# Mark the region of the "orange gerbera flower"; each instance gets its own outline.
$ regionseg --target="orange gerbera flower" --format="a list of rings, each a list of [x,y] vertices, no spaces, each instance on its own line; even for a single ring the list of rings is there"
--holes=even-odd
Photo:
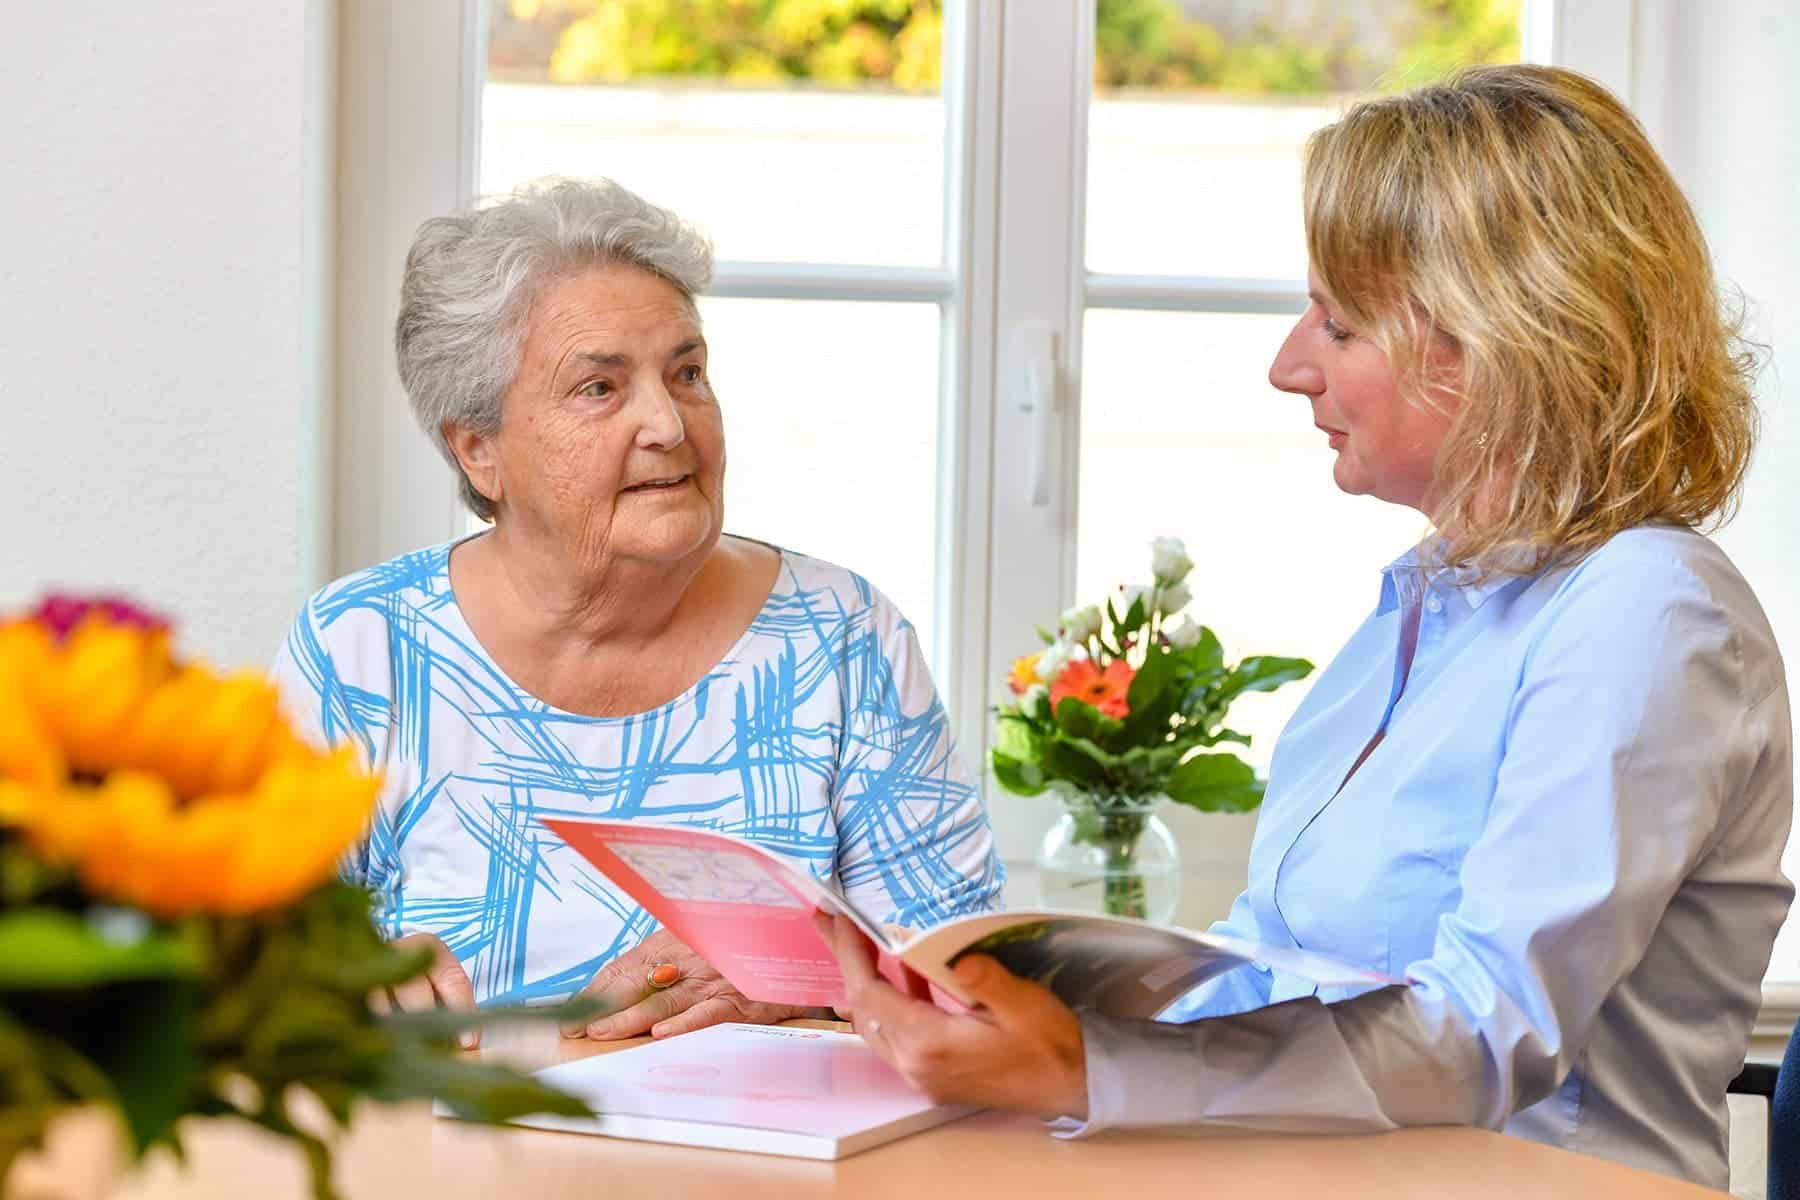
[[[256,672],[225,676],[173,658],[166,627],[95,604],[62,621],[47,619],[48,606],[32,619],[0,623],[0,822],[15,826],[44,859],[73,867],[91,891],[162,914],[250,912],[284,903],[319,884],[362,830],[379,784],[345,751],[323,755],[301,742],[280,714],[276,689]]]
[[[1008,686],[1015,696],[1021,696],[1033,686],[1039,685],[1043,682],[1037,673],[1036,667],[1040,654],[1027,654],[1015,660],[1008,677]]]
[[[1064,697],[1071,697],[1091,705],[1107,716],[1123,720],[1129,714],[1128,693],[1136,672],[1126,661],[1116,659],[1107,665],[1104,671],[1098,670],[1090,660],[1077,659],[1070,662],[1052,686],[1050,696],[1053,711]]]

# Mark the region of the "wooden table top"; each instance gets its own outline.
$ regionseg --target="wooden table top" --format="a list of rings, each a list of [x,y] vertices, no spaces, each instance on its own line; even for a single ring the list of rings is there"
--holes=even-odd
[[[435,1118],[421,1105],[364,1112],[338,1151],[337,1180],[347,1200],[455,1199],[503,1196],[557,1198],[714,1196],[734,1200],[807,1200],[814,1197],[911,1200],[979,1194],[993,1198],[1203,1195],[1212,1200],[1301,1196],[1436,1200],[1448,1197],[1693,1200],[1724,1195],[1611,1163],[1475,1129],[1435,1128],[1365,1136],[1248,1135],[1239,1133],[1115,1132],[1077,1143],[1052,1139],[1033,1118],[985,1112],[832,1163],[533,1130],[483,1128]],[[183,1170],[161,1154],[117,1187],[120,1200],[240,1200],[305,1200],[307,1180],[298,1154],[256,1130],[203,1122],[188,1130],[189,1165]],[[481,1056],[533,1068],[633,1045],[563,1041],[552,1028],[491,1029]]]

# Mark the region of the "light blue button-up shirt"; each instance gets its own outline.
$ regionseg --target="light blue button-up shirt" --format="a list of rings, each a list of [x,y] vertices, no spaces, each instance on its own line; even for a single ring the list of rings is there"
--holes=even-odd
[[[1179,1001],[1160,1024],[1084,1016],[1091,1111],[1079,1134],[1112,1125],[1206,1122],[1282,1130],[1369,1130],[1438,1122],[1485,1126],[1723,1187],[1726,1171],[1726,1085],[1741,1065],[1771,948],[1794,892],[1778,867],[1793,806],[1792,726],[1781,660],[1765,617],[1745,582],[1715,543],[1686,529],[1650,525],[1621,534],[1574,566],[1478,582],[1449,569],[1426,574],[1409,553],[1384,570],[1378,606],[1314,685],[1278,742],[1249,865],[1248,886],[1219,930],[1370,965],[1410,984],[1359,994],[1245,967]],[[1416,620],[1417,642],[1408,669],[1403,636]],[[1353,775],[1350,770],[1378,730],[1384,736]]]

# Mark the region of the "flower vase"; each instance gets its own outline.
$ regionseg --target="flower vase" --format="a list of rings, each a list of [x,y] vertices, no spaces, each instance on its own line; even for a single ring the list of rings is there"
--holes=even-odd
[[[1179,856],[1173,835],[1156,812],[1168,799],[1160,795],[1133,797],[1066,791],[1059,795],[1064,809],[1043,840],[1036,859],[1039,898],[1047,908],[1131,917],[1165,924],[1173,918],[1179,904],[1181,885]]]

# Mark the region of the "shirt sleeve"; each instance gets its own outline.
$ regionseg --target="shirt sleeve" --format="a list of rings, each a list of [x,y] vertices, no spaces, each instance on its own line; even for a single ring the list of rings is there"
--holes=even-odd
[[[1728,621],[1698,579],[1679,563],[1629,564],[1633,570],[1591,578],[1576,570],[1517,679],[1493,681],[1514,690],[1487,824],[1460,864],[1460,902],[1439,919],[1431,956],[1408,966],[1408,983],[1327,1005],[1313,997],[1178,1027],[1082,1015],[1089,1083],[1087,1123],[1061,1122],[1061,1133],[1079,1136],[1107,1126],[1199,1122],[1285,1131],[1372,1131],[1422,1123],[1496,1127],[1557,1088],[1579,1057],[1605,998],[1642,958],[1673,895],[1707,849],[1724,805],[1741,790],[1761,746],[1746,746],[1746,714],[1767,697],[1745,697],[1739,648]]]
[[[837,875],[851,901],[895,924],[917,928],[999,908],[1004,879],[985,805],[954,743],[950,726],[912,627],[896,615],[886,634],[873,630],[850,646],[850,686],[838,775],[832,794],[839,839]]]
[[[349,743],[355,745],[359,759],[367,769],[378,769],[385,751],[388,704],[384,696],[346,680],[322,633],[313,604],[310,600],[296,619],[275,658],[270,675],[280,695],[283,711],[298,736],[323,751]],[[371,829],[347,852],[339,870],[344,878],[375,891],[379,905],[394,879],[391,857],[375,851],[377,844],[392,844],[381,836],[383,810],[378,806]]]
[[[1269,971],[1258,964],[1250,963],[1235,967],[1201,985],[1175,1001],[1157,1019],[1162,1022],[1189,1022],[1205,1018],[1235,1014],[1266,1006],[1270,1000],[1272,977]],[[1208,932],[1254,941],[1262,940],[1251,906],[1249,894],[1246,890],[1236,898],[1226,919],[1214,922]]]

